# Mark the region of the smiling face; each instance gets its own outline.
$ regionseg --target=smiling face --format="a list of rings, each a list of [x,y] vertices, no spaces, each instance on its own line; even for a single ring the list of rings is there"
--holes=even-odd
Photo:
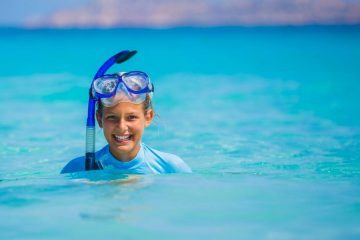
[[[143,132],[145,127],[149,126],[153,118],[154,114],[153,109],[145,110],[143,104],[136,104],[128,102],[121,102],[112,107],[104,107],[96,113],[99,126],[103,128],[104,135],[108,143],[109,143],[110,151],[119,161],[129,161],[135,157],[140,149],[140,144]]]

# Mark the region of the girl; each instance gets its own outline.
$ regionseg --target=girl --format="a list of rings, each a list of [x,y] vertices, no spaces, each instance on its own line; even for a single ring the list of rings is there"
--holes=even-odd
[[[91,112],[93,108],[91,104],[97,102],[96,118],[99,126],[103,128],[103,132],[108,144],[92,156],[91,151],[87,151],[86,157],[80,157],[72,160],[62,169],[61,173],[69,173],[87,170],[102,169],[116,169],[123,173],[130,173],[143,174],[152,173],[159,174],[164,173],[187,172],[191,172],[189,166],[180,158],[176,155],[159,151],[152,148],[146,145],[141,141],[144,129],[150,125],[154,116],[154,111],[152,105],[152,96],[154,87],[146,73],[138,71],[134,71],[126,73],[112,74],[105,74],[106,70],[112,66],[115,62],[120,63],[125,61],[135,54],[137,51],[123,51],[109,59],[99,70],[95,76],[90,91],[88,123],[88,127],[92,125],[91,116],[95,115]],[[94,136],[94,128],[87,128],[87,135]],[[87,147],[92,144],[86,143]]]

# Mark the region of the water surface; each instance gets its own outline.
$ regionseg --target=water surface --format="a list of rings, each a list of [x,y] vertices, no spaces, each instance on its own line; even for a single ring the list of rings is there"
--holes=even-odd
[[[360,46],[360,30],[358,26],[338,27],[227,28],[186,28],[163,30],[133,29],[98,30],[40,30],[0,29],[1,66],[0,81],[1,86],[0,151],[0,238],[32,238],[58,239],[71,238],[106,239],[113,237],[132,239],[200,239],[356,239],[360,237],[360,104]],[[157,149],[179,155],[192,167],[194,174],[145,175],[120,175],[115,172],[97,172],[59,175],[61,168],[71,159],[83,154],[84,148],[87,92],[92,76],[103,61],[121,49],[138,49],[138,56],[114,70],[144,70],[150,75],[155,85],[154,105],[157,115],[154,124],[145,131],[144,142]],[[97,150],[106,143],[99,128],[97,134]]]

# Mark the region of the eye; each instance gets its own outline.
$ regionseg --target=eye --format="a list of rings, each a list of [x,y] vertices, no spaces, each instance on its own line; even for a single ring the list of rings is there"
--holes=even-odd
[[[109,115],[108,117],[107,115],[105,119],[109,121],[116,121],[117,119],[117,117],[113,115]]]
[[[135,115],[130,115],[127,117],[128,121],[132,121],[137,119],[138,117]]]

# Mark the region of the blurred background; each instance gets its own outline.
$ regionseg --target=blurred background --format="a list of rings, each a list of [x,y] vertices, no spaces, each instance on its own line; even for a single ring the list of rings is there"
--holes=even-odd
[[[140,0],[84,0],[72,1],[68,0],[60,1],[35,0],[31,1],[22,0],[6,1],[0,3],[1,10],[0,22],[1,26],[12,26],[34,28],[45,27],[54,28],[89,28],[98,27],[102,28],[117,27],[143,27],[160,28],[186,26],[254,26],[293,25],[326,24],[358,24],[360,20],[360,5],[358,0],[231,0],[180,0],[176,1],[158,0],[154,1]]]
[[[130,239],[360,239],[360,233],[360,0],[181,0],[177,1],[155,0],[80,0],[76,1],[0,0],[0,137],[0,239],[69,238],[105,239],[115,236]],[[154,104],[157,115],[154,124],[145,131],[143,141],[154,148],[179,155],[192,167],[194,174],[130,176],[103,171],[64,175],[58,174],[67,161],[84,154],[88,90],[92,78],[100,65],[109,57],[123,49],[138,50],[138,54],[126,63],[114,67],[112,71],[142,70],[149,74],[155,86]],[[96,150],[106,144],[101,129],[97,128]]]

